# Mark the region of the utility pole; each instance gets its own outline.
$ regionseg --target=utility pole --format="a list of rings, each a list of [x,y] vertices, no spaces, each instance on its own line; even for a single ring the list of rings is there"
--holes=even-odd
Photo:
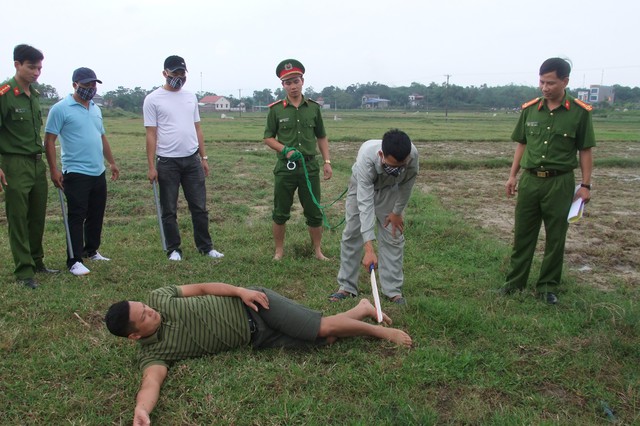
[[[447,81],[446,79],[445,94],[445,119],[448,119],[448,91],[450,74],[446,74],[445,77],[446,75]]]
[[[239,116],[241,119],[242,115],[242,106],[241,89],[238,89],[239,95],[239,102],[238,106],[239,112]]]
[[[200,80],[201,80],[200,82],[201,88],[200,92],[203,93],[203,74],[204,73],[200,72]]]

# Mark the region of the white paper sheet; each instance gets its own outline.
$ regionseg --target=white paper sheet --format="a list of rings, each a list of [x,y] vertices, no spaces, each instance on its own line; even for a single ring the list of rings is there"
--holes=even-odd
[[[585,203],[581,197],[572,202],[569,213],[567,219],[568,223],[574,223],[578,221],[582,217],[584,210]],[[577,185],[574,192],[574,197],[580,188],[580,185]]]

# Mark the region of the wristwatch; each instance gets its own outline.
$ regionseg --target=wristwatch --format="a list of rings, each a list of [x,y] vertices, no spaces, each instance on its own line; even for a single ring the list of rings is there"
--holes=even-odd
[[[579,185],[583,188],[588,188],[586,189],[591,190],[592,186],[592,184],[586,184],[582,183]]]
[[[331,161],[329,160],[324,160],[324,163],[327,164],[331,164]]]
[[[203,156],[202,155],[201,160],[206,160],[204,161],[208,160],[208,156]]]

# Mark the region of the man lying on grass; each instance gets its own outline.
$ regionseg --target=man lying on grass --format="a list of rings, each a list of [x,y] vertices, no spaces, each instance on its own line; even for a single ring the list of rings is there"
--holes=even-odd
[[[390,341],[400,346],[410,347],[412,343],[411,336],[400,330],[364,322],[366,318],[376,319],[376,310],[368,300],[362,299],[357,306],[345,312],[324,318],[321,313],[298,304],[266,288],[244,288],[222,283],[204,283],[160,288],[151,292],[148,305],[132,301],[123,301],[113,304],[106,313],[105,322],[110,332],[114,335],[140,341],[139,367],[143,373],[141,386],[137,395],[134,421],[135,425],[150,425],[149,415],[157,402],[161,386],[166,377],[170,364],[180,360],[212,354],[246,345],[250,342],[254,349],[281,347],[299,347],[330,344],[343,337],[369,336]],[[384,325],[391,325],[391,320],[386,314],[382,316]]]

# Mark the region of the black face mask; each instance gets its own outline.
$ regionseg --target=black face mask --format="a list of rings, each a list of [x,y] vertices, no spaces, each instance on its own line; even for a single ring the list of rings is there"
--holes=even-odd
[[[382,165],[385,172],[389,175],[395,177],[399,176],[400,174],[405,168],[404,166],[397,167],[393,167],[383,163]]]
[[[176,76],[172,77],[167,75],[166,80],[167,84],[171,87],[175,89],[180,89],[184,84],[186,80],[186,76]]]
[[[94,87],[86,88],[79,86],[75,89],[77,94],[82,100],[86,101],[90,101],[95,95],[98,89]]]

